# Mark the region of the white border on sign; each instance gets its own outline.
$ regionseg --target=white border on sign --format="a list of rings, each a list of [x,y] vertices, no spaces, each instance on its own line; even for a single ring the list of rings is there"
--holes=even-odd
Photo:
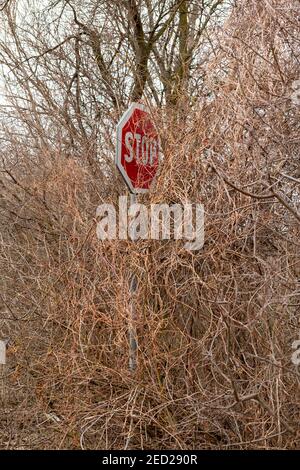
[[[145,193],[149,192],[149,189],[135,188],[134,187],[124,168],[121,163],[122,138],[122,131],[124,126],[131,116],[136,109],[146,112],[150,114],[148,108],[142,104],[133,102],[124,114],[123,114],[116,127],[117,140],[116,145],[115,163],[117,167],[122,175],[130,191],[135,194],[140,193]]]

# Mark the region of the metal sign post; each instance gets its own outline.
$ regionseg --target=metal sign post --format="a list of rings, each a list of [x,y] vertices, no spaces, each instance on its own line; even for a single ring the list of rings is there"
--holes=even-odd
[[[132,103],[128,109],[121,118],[117,126],[116,165],[124,179],[130,191],[130,203],[134,205],[137,201],[137,194],[148,192],[151,184],[158,170],[160,149],[159,137],[156,130],[150,114],[146,107],[138,103]],[[130,308],[129,331],[129,368],[131,372],[135,371],[137,363],[137,337],[135,325],[136,315],[134,304],[134,296],[137,290],[138,282],[136,274],[132,273],[130,277]]]
[[[130,280],[130,312],[129,333],[128,331],[129,339],[129,369],[131,372],[135,371],[137,363],[137,347],[138,349],[136,329],[135,326],[136,314],[134,302],[135,293],[137,290],[137,277],[135,273],[132,273]],[[134,204],[137,202],[137,198],[136,194],[130,193],[130,204]]]

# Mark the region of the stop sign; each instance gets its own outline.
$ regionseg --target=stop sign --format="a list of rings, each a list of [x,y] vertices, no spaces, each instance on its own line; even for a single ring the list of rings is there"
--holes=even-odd
[[[160,150],[160,145],[159,138],[149,112],[143,105],[136,103],[132,103],[128,110],[124,113],[117,126],[116,166],[117,166],[129,188],[132,193],[141,193],[149,191],[150,185],[156,174],[158,169]]]

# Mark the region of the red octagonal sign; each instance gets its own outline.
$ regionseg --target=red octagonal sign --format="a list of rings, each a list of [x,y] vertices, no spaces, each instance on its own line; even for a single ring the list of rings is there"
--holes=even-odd
[[[160,145],[159,138],[149,112],[143,105],[134,102],[123,115],[117,126],[117,135],[116,164],[129,188],[132,193],[141,193],[149,191],[150,185],[156,174],[158,169],[160,153]]]

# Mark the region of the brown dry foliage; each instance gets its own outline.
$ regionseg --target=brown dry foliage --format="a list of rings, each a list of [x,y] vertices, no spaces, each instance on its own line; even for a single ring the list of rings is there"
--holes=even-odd
[[[4,307],[0,324],[2,337],[10,337],[9,362],[5,378],[5,406],[0,409],[0,448],[185,449],[243,449],[300,448],[299,370],[291,363],[292,343],[299,333],[299,219],[299,106],[291,101],[292,84],[299,76],[299,11],[291,9],[297,2],[271,0],[262,2],[243,1],[235,8],[218,40],[214,59],[207,64],[206,94],[191,110],[183,99],[176,114],[172,109],[153,110],[164,140],[164,162],[151,196],[143,197],[145,203],[199,201],[205,206],[205,244],[200,252],[186,252],[181,241],[98,241],[96,235],[96,206],[102,202],[116,202],[118,195],[124,193],[124,185],[115,173],[108,175],[91,162],[86,153],[79,160],[43,147],[36,159],[30,159],[18,148],[18,165],[3,168],[1,207],[1,296]],[[128,372],[128,322],[130,306],[129,280],[132,270],[139,277],[138,289],[133,300],[137,310],[138,364],[135,374]]]

